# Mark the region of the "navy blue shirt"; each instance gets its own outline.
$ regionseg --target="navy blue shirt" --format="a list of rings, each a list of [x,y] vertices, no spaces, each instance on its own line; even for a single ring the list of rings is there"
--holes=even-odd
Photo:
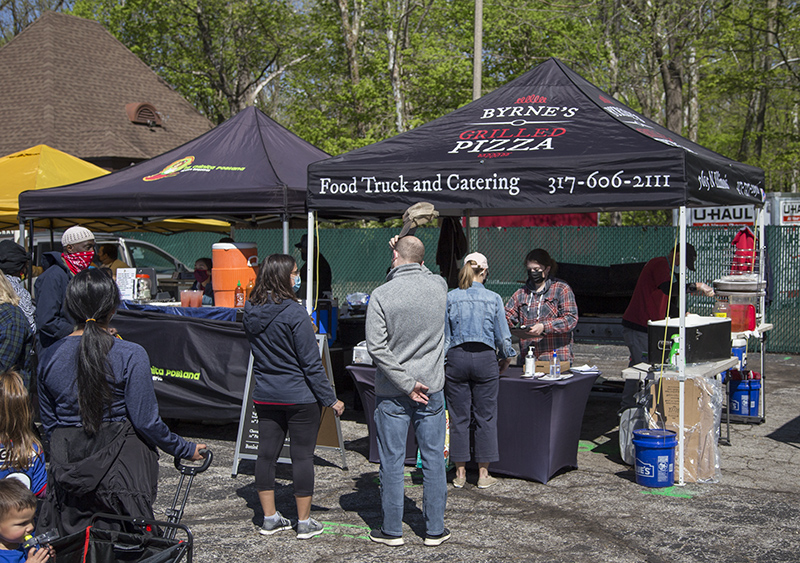
[[[114,378],[111,409],[104,415],[103,422],[122,421],[127,418],[140,436],[152,445],[157,446],[169,454],[189,459],[194,455],[196,445],[171,432],[159,415],[157,402],[153,386],[149,357],[142,346],[116,338],[107,358]],[[64,338],[46,349],[40,359],[38,375],[41,422],[48,437],[56,427],[82,427],[78,402],[76,378],[79,346],[82,337],[77,335]]]
[[[35,281],[35,291],[36,301],[35,316],[38,342],[41,349],[45,349],[60,339],[70,334],[74,328],[74,323],[66,311],[65,302],[66,288],[72,276],[59,252],[47,252],[44,257],[45,262],[51,265]]]
[[[292,404],[308,404],[316,402],[323,406],[331,406],[336,403],[336,397],[323,368],[318,347],[311,320],[303,307],[295,301],[286,300],[279,304],[269,303],[262,305],[254,305],[249,300],[245,305],[243,323],[254,357],[254,371],[255,385],[252,399],[257,402]]]

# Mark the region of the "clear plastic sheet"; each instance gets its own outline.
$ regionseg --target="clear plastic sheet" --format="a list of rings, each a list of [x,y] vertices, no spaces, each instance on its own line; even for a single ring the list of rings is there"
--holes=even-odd
[[[684,482],[715,483],[721,479],[719,445],[719,431],[724,394],[722,383],[718,379],[702,377],[689,377],[685,379],[684,398],[684,473],[683,478]],[[649,399],[646,414],[648,427],[670,430],[678,434],[680,409],[679,380],[677,375],[667,375],[650,383],[645,387],[643,399]],[[679,482],[679,447],[675,449],[675,481]]]

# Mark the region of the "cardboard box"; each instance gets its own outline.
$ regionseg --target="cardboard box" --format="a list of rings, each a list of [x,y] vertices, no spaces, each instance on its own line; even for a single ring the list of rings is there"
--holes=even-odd
[[[542,361],[540,360],[535,362],[535,372],[549,374],[550,368],[550,361]],[[561,373],[565,373],[569,371],[571,367],[569,361],[563,361],[559,363],[561,368]]]
[[[689,314],[686,318],[686,364],[709,362],[727,359],[731,357],[731,319],[718,317],[703,317]],[[667,364],[672,341],[671,336],[679,333],[679,318],[670,318],[668,324],[667,335],[665,340],[665,320],[648,322],[648,359],[651,364],[660,364],[662,356]],[[662,349],[667,352],[662,354]]]
[[[716,482],[720,479],[719,462],[718,433],[723,393],[721,382],[715,379],[699,377],[686,379],[684,387],[684,482]],[[650,427],[670,430],[679,433],[680,393],[678,379],[673,377],[664,377],[650,383]],[[675,454],[675,482],[679,482],[679,450],[676,445]]]

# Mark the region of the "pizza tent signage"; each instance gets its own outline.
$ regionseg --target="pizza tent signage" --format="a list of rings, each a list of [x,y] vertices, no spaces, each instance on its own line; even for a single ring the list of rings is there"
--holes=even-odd
[[[673,133],[627,107],[579,76],[558,60],[552,58],[499,89],[432,122],[386,140],[309,166],[308,207],[324,216],[348,216],[367,212],[380,216],[398,214],[417,201],[429,201],[444,215],[498,215],[542,212],[547,213],[629,209],[654,209],[709,205],[761,205],[764,176],[760,169],[730,160]]]

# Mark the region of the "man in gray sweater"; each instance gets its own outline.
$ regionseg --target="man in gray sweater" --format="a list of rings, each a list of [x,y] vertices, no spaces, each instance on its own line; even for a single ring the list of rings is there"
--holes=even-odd
[[[366,339],[368,351],[377,367],[375,384],[376,406],[374,414],[380,458],[380,474],[383,523],[381,529],[370,531],[372,541],[392,546],[403,545],[404,467],[405,449],[409,423],[413,424],[423,464],[423,514],[426,525],[425,545],[436,546],[450,538],[450,532],[444,525],[447,488],[444,460],[445,425],[444,396],[444,332],[447,287],[444,279],[431,273],[423,264],[425,248],[417,237],[407,236],[394,240],[392,267],[385,283],[371,293],[366,322]]]

